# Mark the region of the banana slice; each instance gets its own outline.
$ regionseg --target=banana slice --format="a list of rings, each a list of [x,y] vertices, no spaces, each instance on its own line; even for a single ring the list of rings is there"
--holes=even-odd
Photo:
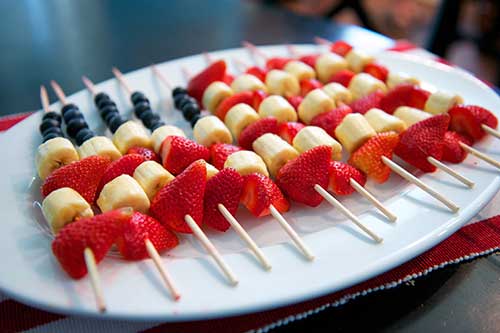
[[[254,141],[252,146],[254,151],[263,159],[272,177],[276,176],[281,167],[289,161],[298,157],[300,153],[289,144],[277,135],[270,133],[266,133]]]
[[[319,80],[324,83],[328,82],[332,77],[335,74],[340,71],[348,68],[348,64],[344,58],[334,53],[330,52],[323,54],[318,57],[316,62],[315,67],[317,74]]]
[[[134,172],[133,177],[142,188],[146,194],[149,200],[154,200],[153,199],[159,190],[166,185],[175,178],[172,174],[165,169],[158,163],[154,161],[145,161],[136,168]]]
[[[288,62],[283,69],[287,72],[295,77],[299,82],[302,80],[315,78],[316,76],[315,70],[311,67],[303,62],[294,60]]]
[[[322,88],[323,90],[335,103],[337,105],[340,103],[348,104],[351,103],[352,99],[352,95],[350,91],[345,87],[341,84],[334,82],[326,85]]]
[[[267,92],[267,87],[263,82],[253,75],[249,74],[242,74],[234,79],[231,85],[231,89],[236,93],[247,91],[251,91],[260,90]]]
[[[65,187],[52,192],[42,201],[42,212],[49,225],[54,234],[56,234],[66,225],[80,218],[86,218],[94,216],[93,212],[90,206],[80,194],[71,188]]]
[[[293,140],[293,147],[301,154],[315,147],[320,146],[330,146],[332,149],[332,159],[337,160],[341,160],[342,156],[342,147],[339,142],[338,142],[329,135],[322,128],[314,126],[306,126],[297,133]]]
[[[39,177],[43,180],[55,170],[60,167],[79,160],[78,154],[72,143],[67,138],[57,137],[44,142],[38,147],[35,158],[35,163]]]
[[[227,158],[223,168],[234,168],[240,175],[244,176],[253,173],[257,173],[262,174],[268,177],[269,175],[266,165],[260,156],[253,152],[244,150],[242,151],[238,151],[232,154]]]
[[[169,125],[164,125],[154,130],[151,136],[151,140],[153,145],[153,148],[156,153],[159,153],[162,144],[164,140],[167,136],[177,136],[186,137],[186,136],[183,130],[175,126]]]
[[[387,90],[385,83],[366,73],[359,73],[354,76],[351,80],[348,87],[352,95],[354,101],[360,98],[370,94],[380,89],[384,94]]]
[[[137,181],[129,175],[125,174],[114,179],[105,185],[101,191],[98,199],[97,200],[97,204],[103,213],[105,212],[119,208],[126,207],[131,207],[136,211],[145,213],[149,210],[150,202],[147,195]]]
[[[301,120],[306,124],[310,124],[313,118],[322,113],[327,112],[335,108],[335,104],[331,98],[321,89],[315,89],[308,93],[300,104],[298,108],[298,115]]]
[[[358,73],[362,72],[365,66],[370,63],[374,61],[373,57],[357,49],[352,49],[346,54],[345,59],[347,62],[349,67],[353,72]]]
[[[431,114],[415,108],[404,106],[402,106],[397,108],[393,114],[396,117],[403,121],[406,125],[408,127],[412,126],[414,124],[431,117],[432,116]]]
[[[255,122],[259,119],[259,115],[257,113],[253,108],[248,105],[243,103],[239,103],[231,108],[226,115],[224,120],[227,127],[231,132],[234,138],[238,139],[241,132],[249,125]]]
[[[135,122],[130,120],[121,125],[116,131],[113,136],[112,140],[115,145],[122,154],[126,154],[129,149],[133,147],[139,147],[152,148],[152,143],[150,137],[142,126]]]
[[[123,156],[110,139],[104,136],[97,136],[91,138],[83,143],[78,149],[80,159],[90,156],[104,156],[108,157],[113,161]]]
[[[461,104],[464,102],[463,98],[459,95],[443,91],[438,91],[431,94],[427,100],[425,106],[423,110],[434,115],[445,113],[452,107],[457,104]]]
[[[393,131],[399,133],[403,132],[406,128],[406,124],[400,119],[381,110],[376,108],[371,108],[364,116],[373,129],[378,133]]]
[[[280,70],[272,70],[267,73],[266,78],[266,85],[270,94],[285,96],[287,97],[299,95],[300,91],[300,86],[299,82],[296,77],[287,72]]]
[[[370,125],[363,115],[356,113],[352,113],[344,117],[342,121],[335,130],[335,135],[345,149],[350,153],[354,151],[358,148],[370,138],[376,135],[375,131]]]
[[[420,86],[420,81],[416,78],[409,75],[403,72],[395,72],[391,71],[388,75],[386,84],[387,84],[388,89],[392,89],[397,86],[404,83],[409,84]]]
[[[232,136],[229,130],[226,126],[218,117],[214,116],[206,116],[197,121],[193,129],[193,135],[196,141],[200,144],[204,146],[209,147],[213,144],[218,143],[232,143]]]
[[[223,82],[219,81],[215,81],[208,86],[205,90],[202,99],[202,103],[205,108],[212,113],[214,113],[219,104],[225,99],[229,97],[233,94],[233,90],[229,86]]]
[[[265,98],[261,103],[258,110],[258,113],[261,118],[264,118],[270,116],[274,117],[280,122],[293,122],[297,121],[297,113],[293,107],[286,99],[281,96],[277,95],[272,95]]]
[[[219,172],[219,170],[213,166],[213,165],[209,163],[205,163],[206,167],[206,179],[208,180],[214,176]]]

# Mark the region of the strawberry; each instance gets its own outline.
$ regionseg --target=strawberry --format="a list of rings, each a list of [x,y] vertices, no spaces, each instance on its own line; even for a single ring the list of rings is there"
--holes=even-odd
[[[92,203],[95,201],[98,187],[101,180],[108,166],[111,162],[110,158],[99,156],[91,156],[78,161],[74,162],[57,169],[46,178],[41,188],[42,195],[47,196],[53,191],[63,187],[70,187],[79,193],[87,202]]]
[[[272,117],[267,117],[261,119],[246,127],[241,133],[238,139],[239,144],[243,149],[252,150],[252,143],[258,138],[262,135],[268,133],[278,134],[278,123],[276,118]]]
[[[372,108],[378,108],[380,104],[380,102],[384,95],[380,90],[377,90],[377,91],[353,101],[350,105],[351,108],[353,112],[358,113],[364,114]]]
[[[367,73],[380,80],[383,82],[385,82],[387,78],[389,70],[384,66],[375,62],[373,62],[368,64],[364,67],[363,72]]]
[[[141,164],[147,160],[144,156],[137,154],[126,154],[117,160],[113,161],[106,169],[101,179],[99,186],[97,190],[97,196],[106,184],[114,179],[119,176],[125,174],[133,176],[135,169]]]
[[[123,233],[116,241],[117,246],[119,251],[124,258],[128,260],[141,260],[149,257],[146,247],[145,242],[148,239],[159,253],[169,250],[177,246],[179,241],[176,235],[171,231],[167,229],[152,217],[139,212],[135,212],[130,219],[123,224]]]
[[[291,145],[295,136],[295,135],[306,126],[302,123],[296,122],[284,122],[279,125],[278,132],[278,134],[282,139],[286,141]]]
[[[223,82],[230,86],[231,84],[234,80],[234,76],[230,74],[228,74],[226,73],[222,80],[222,82]]]
[[[89,247],[92,251],[97,264],[101,261],[122,232],[122,225],[131,218],[132,212],[131,208],[123,208],[104,213],[93,217],[79,220],[66,225],[56,236],[52,244],[52,251],[65,272],[74,279],[79,279],[86,275],[87,271],[84,256],[84,250]]]
[[[320,54],[310,54],[308,55],[304,55],[298,58],[298,60],[308,65],[313,68],[315,68],[316,61]]]
[[[266,62],[266,67],[268,70],[279,69],[277,70],[282,70],[288,62],[292,61],[293,59],[285,57],[271,57],[273,58],[269,58]]]
[[[449,110],[449,115],[451,116],[450,129],[459,133],[466,135],[475,141],[482,139],[486,134],[486,133],[481,126],[483,124],[492,128],[496,128],[498,124],[497,118],[488,110],[479,106],[471,105],[456,105]]]
[[[268,70],[261,68],[257,66],[252,66],[245,71],[246,74],[250,74],[256,77],[263,82],[265,82],[266,77]]]
[[[213,144],[210,148],[210,163],[215,167],[220,170],[224,169],[224,164],[227,158],[233,153],[243,149],[239,147],[231,144],[219,143],[217,144]]]
[[[305,152],[295,159],[288,162],[280,169],[276,178],[276,182],[286,195],[295,201],[314,207],[319,205],[323,199],[321,195],[317,193],[314,187],[317,184],[326,189],[329,181],[328,171],[331,158],[331,147],[327,146],[319,146]]]
[[[293,106],[295,110],[298,110],[299,105],[302,103],[303,99],[303,97],[301,96],[288,96],[290,97],[286,97],[287,101]]]
[[[390,168],[385,165],[380,157],[385,156],[390,159],[392,159],[392,154],[399,141],[399,137],[397,133],[391,131],[378,134],[367,141],[351,155],[348,163],[360,170],[379,183],[383,183],[390,177]]]
[[[223,121],[224,121],[226,115],[229,110],[234,106],[241,103],[247,104],[252,106],[253,102],[253,98],[254,94],[250,91],[243,92],[237,93],[225,99],[220,103],[216,109],[215,114],[218,117]]]
[[[380,109],[381,109],[390,114],[393,114],[396,109],[400,106],[407,106],[412,107],[423,110],[426,102],[431,93],[417,86],[409,84],[400,84],[387,93],[380,101]]]
[[[187,138],[179,136],[169,136],[164,139],[160,149],[162,158],[162,163],[165,168],[174,175],[176,175],[180,173],[193,162],[200,159],[208,160],[210,155],[209,150],[205,147]]]
[[[271,214],[269,208],[271,204],[280,212],[286,212],[289,208],[289,203],[283,195],[278,186],[269,178],[261,174],[253,173],[248,175],[244,176],[244,183],[243,192],[240,200],[245,207],[255,216],[260,217]]]
[[[335,194],[340,195],[348,195],[354,192],[354,188],[350,184],[350,180],[351,178],[358,182],[360,185],[364,186],[366,182],[366,176],[360,171],[354,167],[348,164],[341,162],[331,160],[329,167],[329,187]]]
[[[322,88],[323,86],[321,82],[316,79],[305,79],[300,81],[301,95],[301,96],[305,96],[311,91],[315,89]]]
[[[203,223],[217,230],[224,232],[230,227],[230,225],[219,211],[218,206],[220,204],[224,205],[227,210],[234,216],[238,208],[241,196],[243,192],[244,178],[235,170],[231,168],[225,168],[207,181],[204,199],[204,204]]]
[[[226,64],[224,60],[221,60],[214,62],[202,71],[190,79],[188,83],[187,88],[188,94],[196,99],[198,103],[202,104],[202,97],[205,90],[212,82],[217,81],[223,81],[226,75]]]
[[[137,154],[141,155],[148,161],[154,161],[160,163],[161,163],[160,157],[152,150],[148,148],[142,147],[131,147],[127,152],[127,154]]]
[[[330,51],[339,55],[343,57],[345,57],[353,47],[349,44],[346,42],[342,40],[337,40],[339,41],[332,42],[330,46]]]
[[[254,91],[253,92],[253,98],[251,106],[252,106],[254,110],[258,110],[261,103],[268,95],[265,91],[260,90],[256,90]]]
[[[317,126],[323,128],[330,136],[335,137],[335,130],[337,126],[341,123],[343,119],[347,114],[352,113],[352,109],[348,106],[344,104],[339,106],[336,108],[328,112],[322,113],[313,118],[311,122],[311,126]]]
[[[467,153],[459,144],[460,141],[468,145],[472,145],[472,140],[456,132],[452,131],[446,131],[444,138],[444,146],[443,151],[442,160],[453,163],[460,163],[467,157]]]
[[[190,227],[185,223],[184,218],[186,215],[190,215],[200,227],[203,219],[203,200],[206,183],[206,168],[204,160],[199,160],[194,162],[180,174],[158,192],[151,202],[150,211],[153,217],[157,218],[163,225],[177,232],[184,233],[192,233]]]
[[[355,73],[349,70],[345,69],[341,70],[333,75],[330,79],[329,82],[335,82],[341,84],[347,88],[352,78],[354,77]]]
[[[416,167],[425,172],[433,172],[437,168],[426,160],[430,155],[438,160],[442,159],[444,144],[444,139],[450,120],[449,114],[441,114],[421,121],[411,126],[404,132],[400,136],[400,141],[395,150],[396,155],[397,155],[408,163]]]

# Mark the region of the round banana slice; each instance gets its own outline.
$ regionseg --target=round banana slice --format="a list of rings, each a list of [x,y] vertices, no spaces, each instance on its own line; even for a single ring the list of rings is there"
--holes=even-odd
[[[363,115],[356,113],[351,113],[344,117],[342,121],[335,130],[335,135],[345,149],[350,153],[354,152],[358,148],[370,138],[376,135],[375,131],[370,125]]]
[[[129,175],[124,174],[107,183],[102,189],[97,200],[97,204],[103,213],[105,212],[119,208],[126,207],[130,207],[139,212],[145,213],[149,210],[150,202],[145,192],[136,180]]]
[[[193,134],[195,141],[204,146],[209,147],[213,144],[218,143],[232,143],[232,136],[229,130],[226,126],[218,117],[214,116],[205,116],[197,121],[193,129]]]
[[[310,124],[313,118],[322,113],[328,112],[335,108],[335,104],[331,98],[321,89],[315,89],[308,93],[300,104],[298,108],[298,115],[301,120],[306,124]]]
[[[302,80],[315,78],[316,76],[315,70],[311,67],[303,62],[294,60],[292,60],[287,63],[283,69],[287,72],[294,76],[299,82]]]
[[[143,126],[133,121],[129,120],[121,125],[116,131],[113,136],[112,140],[114,144],[122,154],[126,154],[129,149],[133,147],[139,147],[152,148],[152,143],[150,137],[147,133]]]
[[[386,83],[388,88],[388,89],[392,89],[399,85],[404,83],[409,84],[416,85],[420,85],[420,81],[416,78],[409,75],[403,72],[396,72],[390,71],[388,75]]]
[[[35,163],[39,177],[43,180],[55,170],[60,167],[79,160],[79,155],[70,140],[60,137],[56,137],[45,142],[38,147],[35,158]]]
[[[166,185],[175,178],[172,174],[165,169],[158,163],[154,161],[145,161],[136,168],[134,172],[133,177],[142,188],[146,194],[149,200],[154,200],[153,199],[159,190]]]
[[[234,168],[240,175],[244,176],[253,173],[257,173],[262,174],[268,177],[269,175],[266,165],[260,156],[253,152],[244,150],[242,151],[238,151],[232,154],[227,158],[223,168]]]
[[[267,87],[263,82],[253,75],[249,74],[242,74],[234,79],[234,80],[231,84],[231,89],[236,93],[247,91],[251,91],[260,90],[267,92]]]
[[[299,153],[303,153],[313,148],[320,146],[330,146],[332,149],[332,159],[337,160],[341,160],[342,156],[342,148],[341,144],[331,137],[326,131],[319,127],[313,126],[306,126],[297,133],[293,140],[293,146]]]
[[[237,141],[241,132],[249,125],[255,122],[259,119],[259,115],[257,113],[253,108],[248,105],[243,103],[239,103],[231,108],[227,113],[224,120],[227,127],[231,132],[233,136]]]
[[[358,73],[362,72],[365,66],[370,63],[374,61],[373,57],[357,49],[352,49],[346,54],[345,59],[347,62],[349,67],[353,72]]]
[[[385,132],[392,131],[399,133],[403,132],[406,128],[405,122],[400,119],[381,110],[376,108],[373,108],[364,114],[364,116],[368,122],[377,133],[381,133]]]
[[[252,145],[253,149],[264,161],[272,177],[276,176],[281,167],[289,161],[298,157],[299,155],[297,150],[277,135],[270,133],[266,133],[254,141]]]
[[[162,144],[164,140],[167,136],[177,136],[186,137],[186,136],[183,130],[175,126],[169,125],[164,125],[154,130],[151,136],[151,140],[153,145],[153,148],[156,153],[159,153]]]
[[[205,108],[212,113],[214,113],[219,104],[225,99],[229,97],[233,94],[233,90],[229,86],[223,82],[215,81],[208,86],[205,90],[202,99],[202,103]]]
[[[380,89],[384,94],[387,90],[385,83],[377,79],[371,75],[366,73],[359,73],[354,76],[349,83],[348,89],[351,93],[354,101],[360,98],[368,95]]]
[[[330,52],[323,54],[318,57],[316,62],[315,67],[317,74],[319,80],[324,83],[328,82],[332,77],[335,74],[340,71],[348,68],[348,64],[344,58],[334,53]]]
[[[434,115],[442,114],[443,113],[447,113],[450,108],[457,104],[461,104],[464,102],[462,97],[458,95],[443,91],[438,91],[431,94],[427,100],[425,104],[424,111],[428,112]]]
[[[396,117],[402,120],[406,125],[408,127],[412,126],[414,124],[431,117],[432,116],[431,114],[415,108],[404,106],[402,106],[397,108],[393,114]]]
[[[267,73],[266,78],[266,85],[270,94],[285,96],[294,96],[299,95],[300,91],[300,86],[299,82],[296,77],[287,72],[280,70],[272,70]]]
[[[297,113],[293,107],[286,99],[281,96],[277,95],[272,95],[265,98],[261,103],[258,110],[258,113],[262,119],[263,118],[271,116],[276,118],[280,122],[293,122],[297,121]]]
[[[96,136],[87,140],[78,148],[78,152],[81,159],[85,158],[89,156],[102,156],[109,157],[113,161],[120,158],[122,155],[120,152],[109,138],[104,136]]]

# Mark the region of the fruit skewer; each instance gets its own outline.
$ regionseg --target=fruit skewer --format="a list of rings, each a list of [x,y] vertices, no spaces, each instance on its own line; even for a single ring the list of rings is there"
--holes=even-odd
[[[304,256],[309,260],[313,260],[314,256],[304,243],[300,237],[286,220],[280,212],[281,211],[271,203],[267,208],[272,216],[278,221],[280,225],[291,238]],[[199,122],[191,123],[195,128],[193,132],[196,139],[201,142],[207,145],[213,145],[213,140],[208,141],[203,139],[204,135],[197,135],[197,133],[209,133],[222,130],[227,133],[229,138],[225,142],[232,142],[232,138],[231,134],[224,123],[214,116],[209,116],[205,119],[217,119],[214,122],[218,124],[218,126],[213,127],[208,123]],[[180,88],[173,88],[173,86],[165,76],[154,66],[151,67],[154,73],[172,94],[175,101],[178,95],[185,93],[185,90]],[[260,168],[253,167],[253,172],[258,172],[262,174],[262,178],[254,177],[256,181],[259,180],[267,179],[268,184],[272,187],[277,188],[271,180],[267,178],[267,171],[263,161],[256,155],[255,156],[263,166]],[[226,163],[223,167],[234,167],[234,169],[244,177],[247,175],[247,172],[242,172],[240,168],[235,165],[238,163],[238,158],[232,158],[233,163]],[[252,156],[253,152],[242,152],[242,154],[248,154]],[[200,130],[201,127],[206,127],[206,130]],[[180,107],[180,102],[175,104]],[[264,172],[261,171],[263,167]],[[188,98],[186,94],[185,98]]]

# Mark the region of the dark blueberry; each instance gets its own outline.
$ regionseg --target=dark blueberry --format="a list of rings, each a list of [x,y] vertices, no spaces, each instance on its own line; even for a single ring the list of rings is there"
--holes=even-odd
[[[98,109],[101,110],[105,108],[106,107],[111,106],[116,107],[116,103],[114,101],[110,100],[103,100],[98,104],[97,105]]]
[[[42,121],[48,119],[52,119],[57,120],[60,124],[62,120],[62,119],[60,114],[56,112],[52,111],[48,111],[50,112],[45,113],[42,119]]]
[[[42,132],[42,136],[46,136],[49,133],[55,133],[61,136],[63,135],[62,131],[60,127],[50,127],[48,128]]]
[[[189,98],[187,95],[176,95],[173,100],[174,101],[174,105],[176,109],[180,109],[180,105],[182,101],[182,103]]]
[[[94,98],[94,102],[99,108],[99,104],[103,101],[109,100],[111,99],[109,95],[103,92],[99,92]]]
[[[144,111],[140,114],[139,119],[144,122],[144,119],[147,119],[153,115],[155,113],[150,109],[148,109]]]
[[[187,95],[187,90],[185,88],[181,87],[178,87],[174,88],[172,92],[172,96],[174,97],[178,95]]]
[[[56,127],[56,128],[60,127],[60,122],[54,119],[45,119],[47,120],[43,120],[39,127],[40,134],[41,133],[43,133],[47,129]]]
[[[165,122],[164,122],[160,120],[156,122],[152,124],[151,124],[150,128],[151,132],[152,132],[158,128],[165,125]]]
[[[147,118],[142,119],[143,123],[145,127],[150,129],[152,125],[153,124],[160,120],[160,116],[159,115],[155,113],[156,114],[151,114],[153,115]]]
[[[109,128],[113,134],[115,132],[121,125],[127,121],[125,118],[120,115],[117,115],[117,116],[111,119],[109,123]]]
[[[62,115],[64,116],[67,111],[72,110],[79,110],[79,109],[75,104],[69,103],[71,104],[67,104],[64,106],[63,107],[61,111]]]
[[[194,127],[197,121],[202,118],[200,114],[197,114],[193,116],[193,117],[190,121],[191,126]]]
[[[73,109],[69,110],[63,115],[64,121],[67,125],[72,119],[76,119],[80,118],[83,119],[83,115],[80,110],[76,109]]]
[[[134,106],[134,112],[136,116],[136,117],[140,118],[142,113],[148,110],[152,110],[151,109],[149,102],[140,102]]]
[[[43,142],[45,142],[51,139],[62,136],[56,133],[52,132],[50,133],[49,133],[45,136],[43,136]]]
[[[66,127],[66,131],[70,137],[74,138],[80,129],[84,128],[88,128],[88,125],[84,119],[80,118],[74,118],[68,122]]]
[[[134,105],[135,105],[141,102],[145,102],[149,103],[149,102],[148,98],[141,92],[137,91],[131,95],[131,100]]]
[[[196,104],[191,103],[187,104],[183,107],[182,112],[185,119],[189,121],[193,118],[194,115],[199,114],[200,114],[200,110],[197,104]]]
[[[108,114],[112,112],[114,113],[116,112],[117,114],[118,110],[116,107],[117,106],[109,105],[101,109],[100,110],[100,114],[102,119],[105,119]]]
[[[81,146],[80,145],[84,142],[90,138],[94,136],[94,135],[93,131],[88,128],[83,128],[76,134],[75,138],[77,145]]]
[[[197,100],[192,97],[188,97],[179,102],[179,109],[182,110],[185,105],[190,103],[198,105]]]
[[[111,120],[111,119],[119,115],[119,112],[116,110],[108,113],[107,113],[103,120],[104,120],[104,121],[108,126],[108,128]]]

